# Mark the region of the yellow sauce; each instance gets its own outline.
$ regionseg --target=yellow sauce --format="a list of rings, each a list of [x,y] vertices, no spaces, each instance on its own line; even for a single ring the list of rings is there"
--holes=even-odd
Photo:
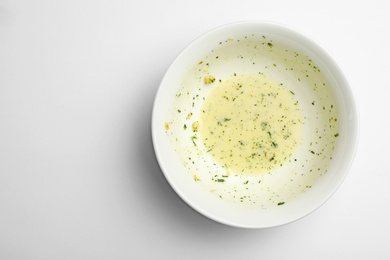
[[[221,82],[213,88],[202,106],[200,119],[197,128],[208,153],[212,155],[218,163],[227,168],[230,173],[253,175],[268,172],[273,168],[281,166],[292,155],[293,151],[301,141],[302,116],[294,93],[280,84],[262,75],[237,75]]]

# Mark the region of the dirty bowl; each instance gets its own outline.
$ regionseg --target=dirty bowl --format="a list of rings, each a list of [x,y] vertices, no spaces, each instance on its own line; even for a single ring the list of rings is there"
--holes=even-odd
[[[331,56],[310,38],[290,28],[272,23],[255,21],[234,23],[217,28],[199,37],[181,52],[168,69],[156,94],[152,118],[152,138],[157,160],[169,184],[184,201],[203,215],[223,224],[245,228],[264,228],[282,225],[299,219],[312,212],[328,200],[342,183],[352,163],[358,140],[358,125],[357,108],[352,90],[341,69]]]

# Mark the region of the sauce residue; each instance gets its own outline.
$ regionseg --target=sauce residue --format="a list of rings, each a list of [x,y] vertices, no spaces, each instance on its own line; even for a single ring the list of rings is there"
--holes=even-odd
[[[165,125],[161,125],[184,167],[179,172],[187,175],[196,184],[212,194],[214,198],[249,208],[266,210],[272,207],[282,207],[301,194],[315,188],[317,181],[333,167],[333,161],[343,159],[337,154],[336,147],[344,135],[339,128],[339,113],[331,82],[316,61],[307,55],[267,35],[249,34],[220,40],[205,55],[194,58],[188,66],[188,70],[180,81],[171,110],[166,114]]]
[[[294,149],[301,141],[302,116],[297,102],[294,98],[295,94],[284,86],[263,75],[236,75],[216,85],[207,97],[202,107],[199,125],[200,136],[208,152],[223,166],[235,174],[246,174],[250,175],[264,173],[275,167],[282,166],[283,162],[290,158]]]

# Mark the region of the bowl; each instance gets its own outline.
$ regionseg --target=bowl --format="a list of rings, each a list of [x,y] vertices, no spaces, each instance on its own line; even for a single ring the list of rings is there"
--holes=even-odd
[[[209,218],[227,225],[244,228],[265,228],[278,226],[295,221],[314,211],[331,197],[344,180],[353,161],[358,141],[358,123],[357,108],[352,90],[344,74],[332,57],[310,38],[291,28],[273,23],[260,21],[250,21],[224,25],[200,36],[183,50],[172,63],[163,78],[156,95],[152,115],[152,138],[157,160],[168,182],[179,196],[194,209]]]

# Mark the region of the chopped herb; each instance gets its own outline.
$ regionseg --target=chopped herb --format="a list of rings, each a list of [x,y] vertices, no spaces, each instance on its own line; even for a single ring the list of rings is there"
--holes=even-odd
[[[333,136],[336,137],[340,136],[339,135],[339,133],[337,133]]]
[[[199,126],[199,122],[197,121],[192,124],[192,128],[193,132],[197,132]]]
[[[204,77],[204,83],[207,84],[211,84],[215,82],[215,77],[210,75],[208,75]]]
[[[276,205],[281,206],[279,205],[284,205],[286,203],[284,202],[280,202]]]
[[[184,124],[183,127],[184,130],[188,129],[187,128],[186,124]]]
[[[179,109],[176,111],[179,113],[181,113],[181,110]]]
[[[269,42],[266,44],[270,47],[273,47],[273,44]]]
[[[196,145],[196,144],[194,140],[198,139],[197,138],[196,135],[192,135],[194,136],[191,136],[191,139],[194,145],[195,147]]]
[[[292,91],[289,92],[293,95],[294,95],[296,94]]]
[[[217,179],[217,182],[225,182],[225,180],[223,179]]]
[[[191,112],[189,112],[186,119],[190,119],[192,117],[193,113]]]

